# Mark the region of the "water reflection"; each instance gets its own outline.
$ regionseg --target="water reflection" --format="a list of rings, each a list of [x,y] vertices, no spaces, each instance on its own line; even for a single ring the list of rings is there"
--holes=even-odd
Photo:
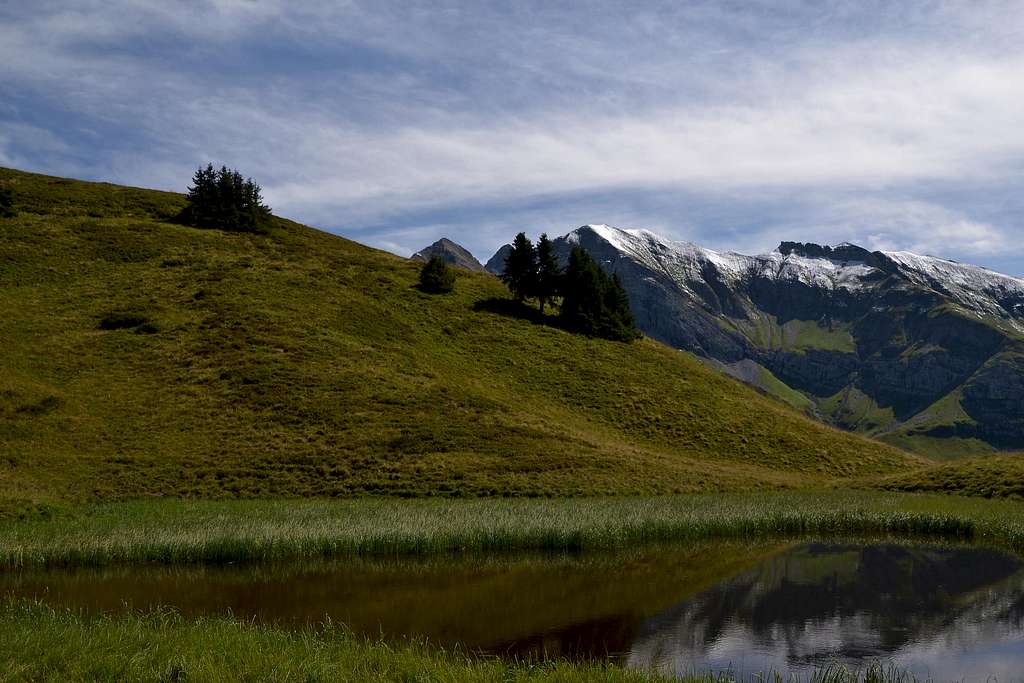
[[[608,556],[544,556],[500,558],[453,558],[424,561],[345,561],[233,567],[135,567],[0,574],[0,594],[42,599],[51,604],[94,612],[147,611],[159,606],[172,606],[186,616],[231,614],[239,619],[290,626],[322,623],[327,617],[369,637],[422,637],[442,647],[459,646],[492,654],[532,657],[603,658],[628,652],[638,624],[647,616],[711,586],[723,577],[746,570],[786,547],[778,544],[719,543]]]
[[[657,614],[639,625],[626,665],[677,673],[710,669],[744,673],[772,669],[786,673],[804,672],[826,663],[839,661],[855,669],[877,659],[906,667],[920,675],[962,680],[1024,680],[1024,641],[1021,630],[1024,611],[1024,576],[1020,560],[1009,554],[977,548],[944,548],[894,545],[811,545],[785,552]]]
[[[453,559],[422,562],[358,561],[240,567],[136,568],[10,573],[0,575],[0,593],[44,599],[52,604],[93,612],[173,606],[187,616],[230,613],[241,619],[297,626],[331,619],[372,637],[424,637],[432,643],[503,655],[614,659],[628,666],[681,674],[696,670],[726,670],[741,674],[771,669],[790,674],[838,660],[856,668],[874,660],[892,661],[925,676],[948,679],[1024,681],[1024,565],[1014,555],[980,548],[885,544],[748,544],[733,542],[631,553],[612,557],[522,557],[511,559]]]

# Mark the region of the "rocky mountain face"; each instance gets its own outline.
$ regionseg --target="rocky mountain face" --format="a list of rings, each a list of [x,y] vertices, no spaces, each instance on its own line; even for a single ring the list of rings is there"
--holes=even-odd
[[[446,238],[442,238],[412,255],[410,259],[426,262],[433,256],[440,256],[449,265],[473,271],[483,271],[484,267],[471,253],[460,245]]]
[[[512,244],[506,244],[499,248],[497,252],[486,262],[485,267],[486,270],[496,275],[501,275],[505,267],[505,262],[512,248]]]
[[[979,267],[905,252],[873,252],[848,243],[833,247],[784,241],[773,253],[756,256],[716,252],[691,243],[670,241],[649,232],[589,224],[555,241],[563,257],[575,244],[584,248],[607,270],[618,274],[627,290],[638,325],[647,335],[700,356],[722,369],[830,423],[923,452],[948,456],[988,450],[1024,448],[1024,281]]]

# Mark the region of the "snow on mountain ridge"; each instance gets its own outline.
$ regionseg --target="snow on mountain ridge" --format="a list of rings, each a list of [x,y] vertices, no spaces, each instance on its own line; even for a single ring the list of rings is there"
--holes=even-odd
[[[641,229],[625,230],[602,224],[582,226],[566,235],[564,239],[571,244],[580,244],[582,231],[590,231],[615,249],[618,253],[626,255],[641,263],[649,270],[662,274],[675,283],[677,287],[695,298],[700,297],[690,286],[703,280],[705,264],[711,263],[724,279],[732,284],[737,283],[750,264],[750,257],[737,254],[722,254],[690,242],[668,240],[650,231]]]
[[[566,235],[566,240],[574,244],[579,244],[579,231],[589,229],[621,252],[628,254],[656,270],[669,271],[683,268],[688,275],[700,274],[695,268],[703,262],[713,263],[724,276],[740,277],[751,264],[754,258],[733,252],[718,252],[687,241],[675,241],[666,239],[646,229],[622,229],[602,224],[589,224],[575,230]]]
[[[706,279],[705,267],[710,263],[725,282],[733,284],[745,277],[758,276],[770,279],[800,282],[808,286],[854,291],[872,288],[887,275],[888,267],[872,259],[872,253],[848,242],[833,248],[806,245],[826,254],[861,253],[866,260],[848,260],[827,255],[810,256],[791,248],[784,253],[779,249],[765,254],[749,256],[733,252],[718,252],[687,241],[672,241],[642,228],[626,230],[603,224],[590,224],[576,229],[564,237],[570,243],[579,245],[580,231],[589,230],[620,252],[669,277],[681,287],[690,292],[689,282]],[[882,257],[905,279],[919,286],[934,290],[976,313],[1024,319],[1024,280],[973,265],[902,251],[872,252]],[[1020,321],[1013,320],[1013,326],[1024,331]]]
[[[909,270],[944,283],[951,283],[963,288],[984,291],[1024,294],[1024,279],[1002,274],[980,266],[962,263],[932,256],[924,256],[904,251],[895,251],[891,252],[882,252],[885,256]]]
[[[965,308],[980,316],[994,316],[1003,320],[1018,333],[1024,334],[1024,280],[995,272],[979,266],[961,263],[932,256],[924,256],[908,252],[881,252],[888,258],[899,265],[904,275],[919,285],[934,289],[948,296]]]

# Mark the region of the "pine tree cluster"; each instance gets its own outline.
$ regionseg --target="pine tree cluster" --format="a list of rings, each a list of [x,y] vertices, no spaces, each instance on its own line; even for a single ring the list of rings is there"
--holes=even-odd
[[[193,184],[188,190],[188,205],[183,215],[185,222],[196,227],[213,228],[232,231],[253,232],[259,231],[266,223],[271,214],[270,208],[263,204],[260,187],[250,178],[245,178],[237,171],[224,166],[218,171],[209,163],[206,168],[199,168],[193,178]]]
[[[609,277],[584,249],[573,247],[566,269],[562,271],[554,254],[552,242],[543,234],[535,247],[524,233],[518,233],[514,239],[501,277],[517,301],[522,303],[531,298],[537,299],[542,314],[546,304],[554,305],[560,296],[559,321],[567,328],[586,335],[621,341],[630,341],[640,336],[629,306],[628,297],[616,274]]]
[[[585,250],[579,247],[573,247],[561,286],[562,298],[560,317],[567,327],[587,335],[620,341],[630,341],[640,337],[629,304],[628,297],[617,275],[608,276]]]

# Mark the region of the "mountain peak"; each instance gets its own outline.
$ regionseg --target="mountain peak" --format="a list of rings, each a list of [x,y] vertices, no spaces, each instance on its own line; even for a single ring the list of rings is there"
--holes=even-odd
[[[433,256],[439,256],[450,265],[473,271],[483,272],[484,267],[467,249],[445,237],[443,237],[430,245],[422,249],[411,256],[411,260],[427,261]]]
[[[785,256],[794,255],[814,259],[825,259],[845,262],[858,261],[875,265],[872,261],[877,261],[880,253],[871,251],[849,242],[844,242],[835,246],[821,245],[814,243],[783,241],[778,248],[778,252]]]
[[[486,262],[485,267],[486,271],[496,275],[501,275],[505,268],[505,262],[513,247],[509,242],[500,247],[492,257]]]

